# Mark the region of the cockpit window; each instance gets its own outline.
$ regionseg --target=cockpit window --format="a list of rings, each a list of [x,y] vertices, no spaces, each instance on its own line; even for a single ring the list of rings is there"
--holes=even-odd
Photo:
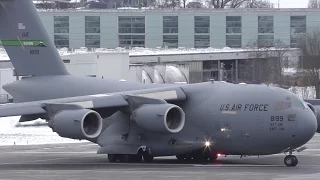
[[[276,104],[274,110],[278,111],[283,110],[284,110],[288,109],[292,107],[292,103],[291,102],[283,101],[280,101],[276,102]]]
[[[292,107],[291,102],[283,102],[282,110],[283,109],[284,110]]]
[[[287,96],[285,100],[283,101],[277,101],[274,107],[274,110],[277,111],[285,110],[293,107],[300,108],[304,109],[309,108],[306,102],[302,100],[302,99],[298,97],[299,98],[295,98],[289,97]]]
[[[298,98],[299,99],[294,99],[292,100],[294,107],[298,107],[304,109],[308,108],[308,106],[302,99]]]

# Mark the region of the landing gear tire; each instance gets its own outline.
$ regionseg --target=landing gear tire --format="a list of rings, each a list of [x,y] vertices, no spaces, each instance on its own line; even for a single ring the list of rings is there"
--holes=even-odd
[[[109,162],[116,162],[118,159],[117,155],[113,154],[108,154],[108,158]]]
[[[129,162],[141,162],[142,158],[142,156],[140,155],[130,155]]]
[[[143,157],[144,162],[149,163],[151,163],[152,162],[154,157],[148,154],[144,154]]]
[[[180,161],[185,161],[186,159],[186,155],[177,155],[176,158]]]
[[[118,158],[119,160],[119,161],[124,163],[125,162],[129,162],[130,156],[130,155],[125,154],[121,154],[121,156],[120,154]]]
[[[287,155],[284,159],[284,164],[289,167],[296,166],[298,163],[298,158],[297,160],[296,156],[292,155]]]

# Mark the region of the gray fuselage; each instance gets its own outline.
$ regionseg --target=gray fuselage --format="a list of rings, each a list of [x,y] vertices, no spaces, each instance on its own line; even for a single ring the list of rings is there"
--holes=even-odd
[[[286,90],[263,85],[235,84],[220,82],[207,82],[195,84],[177,85],[146,84],[123,82],[88,77],[68,76],[46,76],[27,78],[8,85],[4,87],[15,99],[18,102],[32,101],[67,97],[85,95],[145,89],[164,86],[179,86],[185,92],[187,99],[179,104],[186,114],[186,123],[184,129],[180,132],[176,134],[157,134],[146,132],[132,124],[127,123],[128,118],[119,111],[109,118],[112,122],[110,126],[104,131],[96,142],[101,146],[115,145],[117,144],[124,145],[128,144],[137,146],[146,145],[153,148],[153,152],[156,156],[173,155],[184,153],[194,150],[202,146],[206,141],[210,141],[212,150],[223,154],[242,155],[259,155],[279,153],[288,148],[297,148],[308,142],[313,136],[317,129],[317,123],[316,118],[313,113],[304,102],[294,94]],[[126,132],[133,137],[140,133],[144,133],[146,137],[142,140],[132,138],[125,142],[121,141],[120,134]],[[172,138],[178,141],[177,145],[173,145],[168,143]]]

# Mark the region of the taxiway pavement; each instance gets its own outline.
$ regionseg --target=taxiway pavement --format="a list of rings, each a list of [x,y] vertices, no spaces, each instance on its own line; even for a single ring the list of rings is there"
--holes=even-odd
[[[96,154],[98,146],[90,143],[68,144],[33,145],[13,146],[0,146],[0,180],[5,179],[21,179],[26,180],[30,179],[37,180],[65,179],[72,180],[85,180],[102,179],[119,180],[125,179],[136,180],[149,180],[168,179],[172,180],[179,179],[187,180],[204,179],[221,179],[225,180],[229,179],[262,180],[308,180],[320,178],[320,136],[316,135],[307,145],[308,149],[302,152],[294,154],[298,157],[299,163],[296,167],[286,167],[283,162],[284,154],[255,157],[245,157],[241,159],[237,156],[219,157],[215,163],[206,164],[182,163],[176,160],[175,157],[168,157],[156,158],[153,163],[109,163],[106,156]]]

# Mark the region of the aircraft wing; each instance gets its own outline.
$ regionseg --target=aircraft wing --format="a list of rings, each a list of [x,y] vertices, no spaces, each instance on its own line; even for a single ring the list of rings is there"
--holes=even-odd
[[[185,94],[180,87],[172,87],[168,88],[161,88],[121,92],[102,94],[98,94],[82,96],[78,96],[74,97],[53,99],[37,101],[16,103],[11,103],[0,105],[0,117],[15,116],[23,116],[23,120],[20,119],[20,121],[24,121],[33,120],[41,117],[46,117],[49,111],[56,110],[56,111],[64,109],[77,109],[81,108],[90,109],[99,109],[101,110],[111,108],[119,108],[124,107],[129,105],[129,101],[132,97],[137,98],[146,98],[152,101],[157,101],[161,102],[166,101],[182,101],[186,99],[186,95]]]

